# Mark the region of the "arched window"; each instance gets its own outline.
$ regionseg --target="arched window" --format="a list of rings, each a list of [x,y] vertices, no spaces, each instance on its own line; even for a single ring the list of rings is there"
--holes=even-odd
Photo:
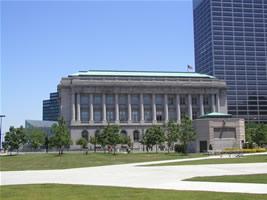
[[[123,136],[127,136],[127,131],[125,130],[121,130],[120,134]]]
[[[140,132],[137,130],[136,129],[133,133],[134,142],[139,142],[140,138]]]
[[[82,138],[85,138],[88,142],[89,134],[87,130],[83,130],[81,134]]]

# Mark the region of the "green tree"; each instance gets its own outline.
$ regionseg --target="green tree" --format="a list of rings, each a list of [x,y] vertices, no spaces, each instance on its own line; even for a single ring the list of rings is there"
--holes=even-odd
[[[183,146],[185,155],[187,152],[187,147],[188,143],[195,140],[196,138],[196,134],[192,125],[192,121],[188,118],[190,117],[184,117],[183,119],[182,117],[181,124],[179,126],[178,139]]]
[[[174,145],[175,142],[177,142],[179,130],[179,125],[176,123],[172,121],[171,121],[166,124],[166,128],[165,141],[167,142],[168,150],[168,154],[170,151],[170,147]]]
[[[263,144],[267,144],[267,125],[263,124],[249,123],[247,123],[245,127],[246,142],[249,144],[249,148],[253,148],[253,144],[257,144],[258,146],[262,146]]]
[[[245,135],[246,141],[248,144],[250,149],[251,148],[253,147],[253,136],[255,133],[257,128],[257,124],[255,123],[250,123],[252,122],[248,123],[245,126]]]
[[[18,155],[19,149],[19,148],[27,142],[27,139],[24,131],[22,126],[18,128],[14,128],[12,125],[9,130],[9,132],[7,132],[5,136],[5,140],[4,144],[5,148],[6,149],[11,152],[15,150],[16,150]]]
[[[67,129],[66,123],[63,118],[62,116],[58,121],[58,124],[54,124],[52,127],[52,131],[54,135],[50,138],[51,145],[59,149],[59,155],[62,155],[63,153],[64,147],[70,145],[72,141],[71,140],[68,128]]]
[[[44,145],[45,141],[45,134],[42,130],[35,128],[33,129],[25,129],[26,134],[27,136],[28,144],[31,145],[32,148],[36,150],[37,149],[41,146]]]
[[[101,146],[104,151],[105,154],[106,152],[106,145],[108,144],[106,130],[105,133],[102,129],[102,131],[95,135],[96,141],[97,143],[101,145]]]
[[[113,154],[115,155],[116,149],[116,145],[120,143],[121,142],[121,138],[119,132],[119,126],[117,125],[112,125],[108,124],[103,130],[103,135],[104,135],[106,139],[107,145],[111,145],[113,150]]]
[[[89,140],[89,144],[90,143],[94,145],[94,152],[96,152],[96,146],[98,143],[98,139],[97,135],[95,136],[90,136]]]
[[[128,146],[127,149],[127,153],[130,153],[130,149],[132,146],[132,144],[130,136],[122,135],[120,137],[120,143],[122,144],[126,144]]]
[[[163,143],[165,139],[164,134],[164,130],[159,126],[152,126],[146,130],[146,132],[144,136],[144,144],[148,145],[147,146],[147,152],[149,148],[153,148],[154,145],[156,145],[156,152],[158,152],[158,145],[159,145]]]
[[[86,156],[88,153],[88,141],[84,138],[83,137],[81,138],[80,139],[76,141],[76,144],[81,146],[82,149],[86,151],[85,152]]]
[[[267,125],[266,125],[262,123],[261,124],[257,124],[257,126],[254,133],[253,133],[251,137],[253,142],[254,142],[259,146],[261,147],[263,144],[267,144]]]

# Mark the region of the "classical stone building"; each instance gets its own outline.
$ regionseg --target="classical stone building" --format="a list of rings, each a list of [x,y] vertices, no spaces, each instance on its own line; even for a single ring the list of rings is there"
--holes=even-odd
[[[181,72],[122,71],[107,71],[92,70],[88,71],[81,71],[63,78],[58,86],[60,102],[60,112],[69,125],[71,133],[71,137],[74,142],[81,137],[88,137],[92,136],[104,126],[110,123],[118,124],[121,128],[121,133],[130,136],[134,144],[134,149],[143,148],[139,142],[146,129],[155,124],[162,125],[171,120],[179,122],[183,116],[188,116],[192,119],[196,119],[201,115],[212,112],[220,112],[227,113],[226,86],[225,82],[217,79],[214,77],[197,73]],[[71,148],[78,148],[74,144]]]

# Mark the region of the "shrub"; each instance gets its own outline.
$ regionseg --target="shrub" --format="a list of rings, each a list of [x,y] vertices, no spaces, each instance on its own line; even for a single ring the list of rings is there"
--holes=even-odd
[[[175,152],[180,153],[184,153],[184,145],[182,144],[175,144],[174,147]]]
[[[231,148],[225,148],[223,152],[221,153],[251,153],[266,152],[267,150],[267,149],[263,148],[259,148],[247,149]]]

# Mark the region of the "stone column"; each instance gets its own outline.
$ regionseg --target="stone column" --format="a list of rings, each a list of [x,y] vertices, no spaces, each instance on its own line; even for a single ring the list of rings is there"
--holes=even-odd
[[[200,115],[204,115],[204,105],[203,94],[200,94]]]
[[[156,99],[155,94],[153,94],[152,97],[152,107],[153,119],[153,123],[157,123],[156,114],[156,106],[155,97]]]
[[[212,112],[216,112],[215,98],[215,95],[213,94],[211,94],[211,100],[212,108]]]
[[[94,112],[93,109],[94,111],[93,106],[93,94],[90,94],[90,118],[89,123],[94,123]]]
[[[176,109],[177,119],[177,123],[180,123],[181,122],[181,118],[180,103],[180,96],[178,93],[176,96]]]
[[[165,119],[166,124],[169,120],[168,107],[168,96],[166,93],[164,96],[164,105]]]
[[[75,112],[75,93],[72,93],[71,97],[72,96],[71,100],[72,108],[72,121],[73,123],[76,119],[75,118],[76,113]]]
[[[103,108],[102,112],[103,110],[102,115],[102,119],[103,123],[106,123],[106,95],[104,94],[102,94],[102,110]]]
[[[218,92],[216,95],[216,100],[217,100],[216,104],[217,108],[217,112],[220,112],[220,97]]]
[[[78,93],[77,96],[77,121],[80,122],[80,93]]]
[[[191,118],[191,121],[193,117],[192,116],[192,98],[191,94],[188,94],[188,114],[190,120]]]
[[[131,123],[132,119],[132,115],[131,102],[131,94],[128,94],[128,123]]]
[[[115,123],[119,123],[119,105],[118,94],[115,94]]]
[[[144,121],[144,104],[143,99],[143,95],[141,92],[140,97],[140,122],[143,123]]]

